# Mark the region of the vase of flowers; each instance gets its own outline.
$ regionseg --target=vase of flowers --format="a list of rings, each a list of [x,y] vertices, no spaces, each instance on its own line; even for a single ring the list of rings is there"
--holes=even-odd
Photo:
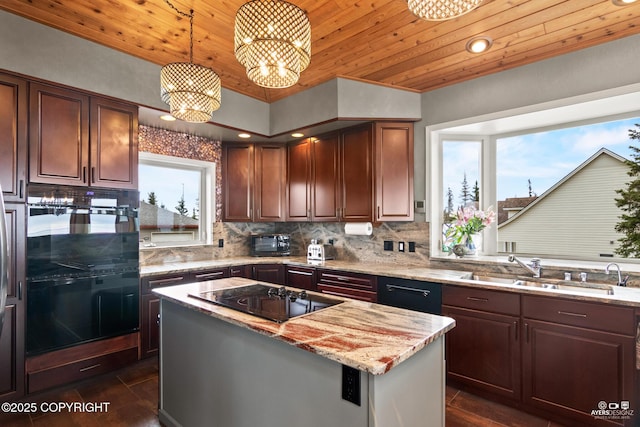
[[[477,256],[482,247],[482,235],[479,233],[495,221],[495,213],[490,206],[486,211],[479,210],[472,206],[468,206],[463,208],[459,208],[454,217],[452,222],[445,235],[447,239],[448,245],[452,252],[459,256]],[[459,247],[464,244],[464,250]]]

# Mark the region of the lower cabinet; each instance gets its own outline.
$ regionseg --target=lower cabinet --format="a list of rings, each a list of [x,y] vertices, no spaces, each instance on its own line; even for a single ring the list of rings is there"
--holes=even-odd
[[[477,289],[472,289],[460,287],[444,286],[442,298],[443,303],[442,314],[456,319],[456,327],[446,335],[447,371],[449,379],[518,401],[521,396],[521,374],[519,328],[520,298],[519,294]]]
[[[251,267],[251,278],[262,282],[266,282],[275,284],[284,285],[285,283],[285,272],[284,265],[280,264],[257,264],[252,266]]]
[[[483,395],[501,396],[503,402],[512,401],[516,406],[555,420],[564,425],[597,426],[640,426],[635,404],[638,400],[636,381],[636,337],[637,323],[633,308],[595,302],[580,301],[554,296],[536,296],[465,287],[444,286],[442,314],[456,319],[456,327],[448,333],[446,341],[447,377],[450,381],[473,388]],[[633,409],[634,417],[614,416],[604,420],[593,414],[604,408],[609,409]]]
[[[227,266],[222,268],[218,268],[210,270],[197,271],[190,274],[190,277],[192,281],[200,282],[201,281],[213,280],[230,277],[230,270]]]
[[[377,277],[369,275],[356,273],[349,273],[340,271],[317,269],[317,290],[324,293],[344,297],[372,302],[377,302]]]
[[[522,296],[524,334],[523,341],[523,399],[525,404],[566,417],[581,425],[614,425],[637,426],[640,420],[637,413],[635,419],[626,419],[622,417],[612,417],[608,420],[595,420],[591,412],[603,409],[612,410],[633,409],[636,414],[639,408],[634,406],[637,390],[634,385],[636,346],[635,338],[636,326],[633,308],[533,296]]]
[[[317,290],[315,268],[287,265],[285,268],[285,278],[286,286],[314,291]]]

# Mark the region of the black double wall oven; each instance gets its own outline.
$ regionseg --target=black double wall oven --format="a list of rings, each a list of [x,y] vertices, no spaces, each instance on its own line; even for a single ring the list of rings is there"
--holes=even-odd
[[[137,331],[139,326],[138,202],[138,191],[41,185],[35,184],[28,187],[27,264],[27,312],[26,349],[27,355],[35,355],[84,343]]]

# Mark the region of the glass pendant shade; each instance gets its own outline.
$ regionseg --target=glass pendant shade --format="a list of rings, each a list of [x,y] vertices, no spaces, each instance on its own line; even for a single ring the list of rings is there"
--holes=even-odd
[[[408,0],[408,8],[413,14],[422,19],[433,21],[441,21],[455,18],[471,11],[480,5],[483,0]]]
[[[311,55],[311,30],[309,21],[304,11],[294,5],[284,1],[272,0],[253,0],[243,5],[237,12],[235,20],[235,35],[234,39],[235,55],[238,61],[245,67],[248,78],[259,86],[270,88],[285,88],[296,84],[302,71],[309,66]]]
[[[212,113],[221,106],[221,84],[219,76],[211,69],[191,62],[169,63],[161,69],[161,99],[169,105],[171,115],[183,121],[199,123],[206,122],[211,118]]]

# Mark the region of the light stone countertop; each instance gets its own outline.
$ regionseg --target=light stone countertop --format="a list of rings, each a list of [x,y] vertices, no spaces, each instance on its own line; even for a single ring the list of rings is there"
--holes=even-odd
[[[392,264],[373,263],[331,260],[319,265],[307,263],[306,258],[300,257],[239,257],[205,261],[167,263],[160,265],[145,266],[141,268],[141,277],[175,273],[182,273],[195,270],[254,264],[274,263],[321,268],[373,275],[425,281],[432,281],[445,284],[479,288],[493,290],[499,290],[524,294],[563,297],[578,300],[598,302],[630,306],[640,308],[640,288],[613,286],[614,294],[610,295],[561,290],[547,289],[473,280],[468,280],[472,272],[464,271]],[[524,279],[532,281],[530,277],[519,276]]]
[[[242,286],[255,283],[255,280],[240,278],[227,278],[211,281],[186,284],[155,289],[153,292],[162,298],[217,319],[248,329],[354,368],[376,375],[384,374],[428,345],[439,338],[454,327],[455,321],[450,318],[332,296],[345,302],[288,320],[281,324],[188,296],[189,294],[224,288]]]

